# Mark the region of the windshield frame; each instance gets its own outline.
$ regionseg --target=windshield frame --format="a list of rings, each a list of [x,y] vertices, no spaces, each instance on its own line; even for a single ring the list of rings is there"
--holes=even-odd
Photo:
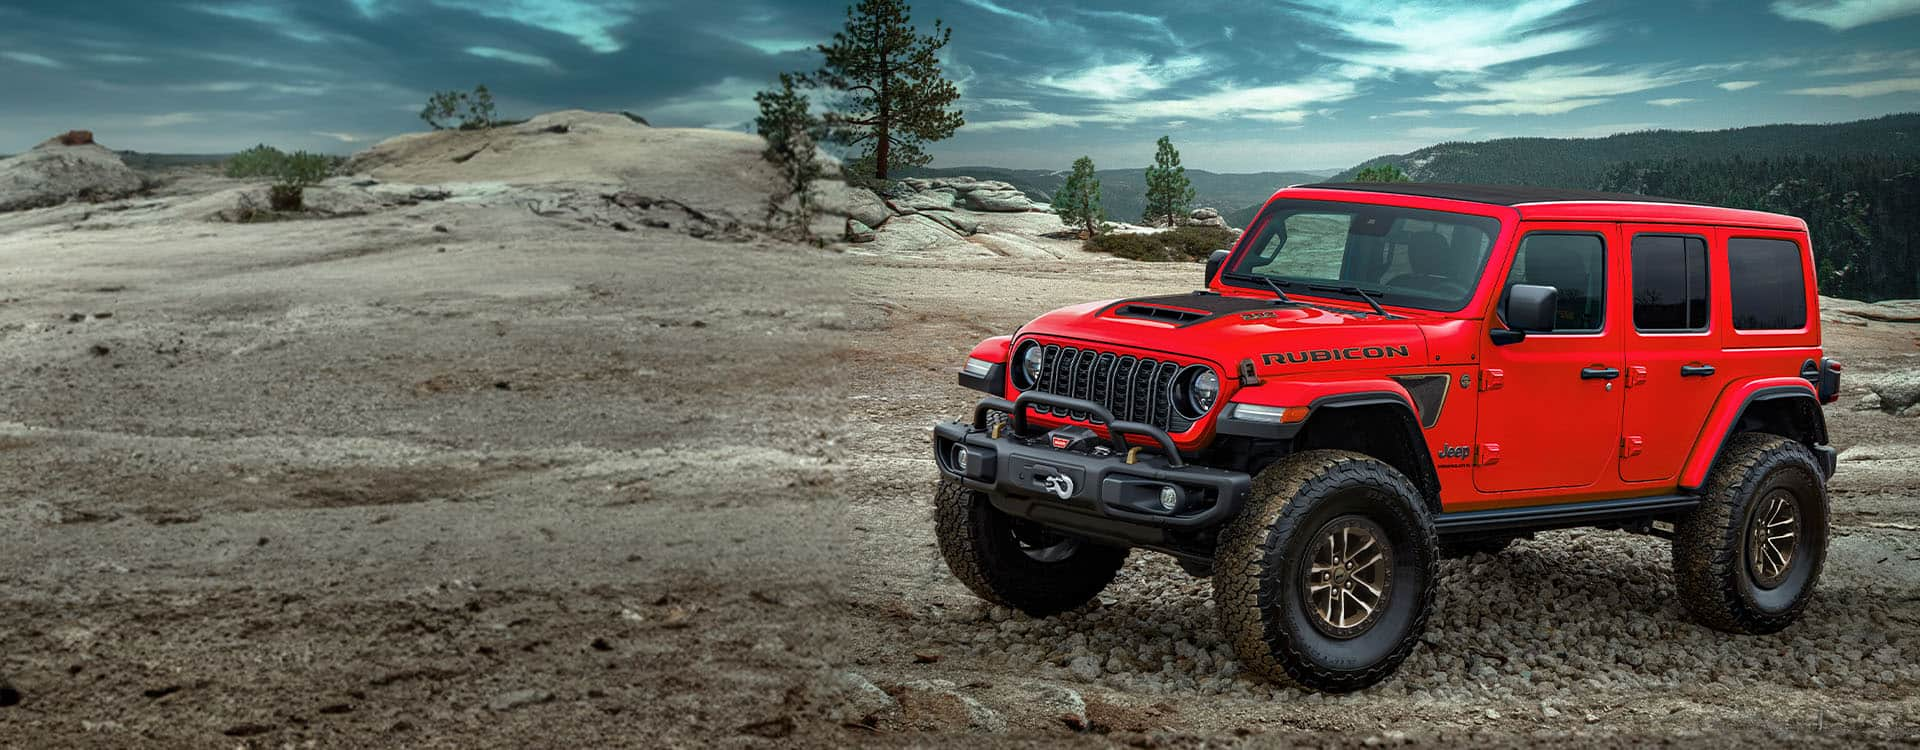
[[[1451,202],[1444,208],[1410,204],[1399,201],[1361,201],[1335,198],[1276,196],[1268,202],[1236,243],[1234,250],[1215,279],[1215,283],[1228,288],[1271,293],[1271,289],[1266,283],[1229,276],[1262,276],[1276,280],[1294,297],[1309,296],[1367,305],[1366,301],[1359,296],[1325,288],[1339,286],[1357,286],[1374,295],[1381,305],[1441,313],[1457,313],[1469,308],[1480,295],[1489,267],[1511,234],[1514,223],[1510,211],[1502,212],[1499,207]],[[1241,267],[1251,265],[1256,242],[1262,240],[1269,221],[1278,215],[1311,212],[1316,208],[1338,213],[1353,213],[1370,208],[1417,214],[1433,214],[1438,219],[1461,217],[1491,224],[1495,231],[1491,233],[1485,255],[1476,266],[1466,293],[1457,301],[1395,291],[1384,284],[1301,276],[1263,274]]]

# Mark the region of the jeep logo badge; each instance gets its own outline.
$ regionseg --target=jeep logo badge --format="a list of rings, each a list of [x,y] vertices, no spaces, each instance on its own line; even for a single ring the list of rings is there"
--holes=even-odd
[[[1071,478],[1063,474],[1053,474],[1040,479],[1043,490],[1063,500],[1070,499],[1075,491],[1074,483]]]

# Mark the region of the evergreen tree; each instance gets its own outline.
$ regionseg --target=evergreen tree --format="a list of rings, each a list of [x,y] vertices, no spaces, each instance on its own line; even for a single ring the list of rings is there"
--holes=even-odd
[[[808,97],[798,92],[799,77],[792,74],[781,74],[778,88],[759,92],[754,96],[760,110],[755,122],[756,131],[768,142],[762,156],[778,169],[782,177],[780,190],[770,197],[768,215],[769,222],[783,212],[789,199],[797,197],[797,206],[789,217],[791,226],[804,227],[812,218],[811,182],[820,176],[822,171],[817,159],[817,140],[821,130],[821,121],[810,112]]]
[[[1167,135],[1158,139],[1154,165],[1147,169],[1145,174],[1146,190],[1146,205],[1142,220],[1150,223],[1163,217],[1167,226],[1175,226],[1178,219],[1189,212],[1195,193],[1180,161],[1180,156]]]
[[[930,159],[920,144],[949,138],[964,122],[961,110],[948,108],[959,98],[959,90],[944,76],[938,55],[949,41],[952,32],[936,19],[931,34],[921,35],[911,23],[911,8],[901,0],[862,0],[847,9],[846,27],[835,34],[832,43],[817,47],[825,56],[825,64],[813,76],[813,80],[840,94],[825,117],[832,139],[857,150],[858,156],[849,161],[849,168],[858,165],[865,176],[885,180],[896,167],[925,165]]]
[[[1059,191],[1053,196],[1052,205],[1065,225],[1078,228],[1088,237],[1096,236],[1100,224],[1106,217],[1101,201],[1101,191],[1100,182],[1096,175],[1094,161],[1088,156],[1082,156],[1074,162],[1071,173]]]
[[[1396,165],[1388,163],[1384,163],[1362,169],[1353,178],[1353,182],[1393,183],[1402,182],[1411,182],[1410,177]]]

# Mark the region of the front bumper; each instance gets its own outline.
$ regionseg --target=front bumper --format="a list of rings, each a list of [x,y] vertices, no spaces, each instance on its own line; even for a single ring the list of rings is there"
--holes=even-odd
[[[1089,535],[1136,543],[1159,543],[1164,531],[1197,531],[1220,525],[1238,513],[1251,487],[1249,474],[1184,464],[1169,436],[1152,426],[1115,420],[1097,403],[1040,393],[1024,393],[1014,402],[993,398],[982,400],[975,410],[973,424],[954,422],[935,425],[933,439],[937,466],[949,479],[990,495],[996,507],[1015,516]],[[1025,417],[1028,405],[1036,403],[1087,412],[1109,429],[1109,442],[1086,451],[1053,449],[1047,435],[1030,432]],[[1124,435],[1141,435],[1159,444],[1162,455],[1153,455],[1127,444]],[[1008,424],[997,436],[988,427],[987,414],[995,410],[1009,415]],[[1176,501],[1172,510],[1163,507],[1162,498],[1170,487]]]

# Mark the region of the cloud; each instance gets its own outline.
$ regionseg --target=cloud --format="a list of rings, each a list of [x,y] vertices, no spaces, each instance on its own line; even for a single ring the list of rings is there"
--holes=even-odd
[[[1297,83],[1244,87],[1230,85],[1220,87],[1209,93],[1181,99],[1152,99],[1103,105],[1100,109],[1108,113],[1133,120],[1148,119],[1183,119],[1202,120],[1238,117],[1271,122],[1297,122],[1316,111],[1314,105],[1342,101],[1357,96],[1357,85],[1354,81],[1321,80]]]
[[[1646,102],[1652,105],[1664,107],[1671,107],[1698,101],[1697,99],[1681,97],[1651,99]]]
[[[1877,50],[1866,52],[1858,52],[1837,58],[1828,59],[1813,70],[1811,75],[1822,76],[1838,76],[1893,72],[1906,73],[1920,73],[1920,51],[1910,50]]]
[[[1760,85],[1762,81],[1742,80],[1736,81],[1729,81],[1716,84],[1719,88],[1729,91],[1742,91]]]
[[[1431,109],[1424,108],[1418,109],[1401,110],[1378,115],[1370,116],[1370,119],[1378,119],[1384,117],[1413,118],[1428,118],[1435,115],[1435,110]]]
[[[204,122],[208,119],[206,115],[200,113],[184,112],[176,112],[142,117],[137,122],[142,127],[154,128],[169,127]]]
[[[624,46],[614,35],[615,31],[633,20],[635,9],[645,7],[621,0],[431,0],[436,6],[473,12],[487,18],[509,21],[569,36],[592,52],[609,53],[621,51]]]
[[[636,108],[636,111],[644,112],[652,123],[656,125],[738,130],[758,115],[758,107],[752,98],[762,87],[759,83],[738,77],[728,77],[688,93]]]
[[[1449,140],[1477,130],[1477,127],[1420,127],[1410,128],[1404,132],[1410,137],[1424,139]]]
[[[1205,58],[1189,56],[1175,58],[1156,63],[1143,56],[1124,62],[1100,65],[1072,71],[1064,75],[1044,77],[1037,83],[1070,96],[1107,100],[1132,100],[1208,71],[1209,63]]]
[[[1455,0],[1414,5],[1387,5],[1365,8],[1343,0],[1307,0],[1296,13],[1304,19],[1333,30],[1368,49],[1357,49],[1345,44],[1314,50],[1328,57],[1388,69],[1421,72],[1479,72],[1498,65],[1574,50],[1596,44],[1604,36],[1598,27],[1573,27],[1569,12],[1579,0],[1521,0],[1517,2],[1462,2]]]
[[[1787,92],[1793,94],[1815,96],[1840,96],[1854,98],[1862,98],[1897,93],[1920,93],[1920,77],[1911,77],[1858,82],[1847,84],[1797,89]]]
[[[558,70],[558,66],[551,60],[542,56],[514,51],[482,46],[465,48],[468,54],[484,58],[510,62],[522,65],[553,70]]]
[[[998,15],[1038,26],[1047,26],[1051,23],[1042,17],[1010,9],[996,3],[991,0],[960,0],[964,4]]]
[[[312,135],[323,137],[338,141],[342,143],[351,144],[360,142],[365,140],[363,137],[349,133],[323,131],[312,131]]]
[[[1129,122],[1131,118],[1110,114],[1067,114],[1048,112],[1032,112],[1010,118],[978,122],[968,122],[964,131],[971,133],[981,133],[1012,130],[1016,131],[1033,130],[1057,127],[1078,127],[1084,124],[1113,124]]]
[[[1172,30],[1164,17],[1125,11],[1097,10],[1085,10],[1075,8],[1072,12],[1083,17],[1120,22],[1138,27],[1145,35],[1163,40],[1177,48],[1185,48],[1185,44]]]
[[[767,55],[777,55],[795,52],[806,52],[813,51],[822,40],[806,39],[739,39],[741,43],[754,48]]]
[[[1770,5],[1771,12],[1788,19],[1818,23],[1836,31],[1843,31],[1862,26],[1920,13],[1920,0],[1777,0]]]
[[[1440,85],[1454,89],[1422,98],[1427,101],[1465,104],[1454,111],[1464,114],[1484,116],[1511,115],[1555,115],[1611,101],[1615,97],[1661,88],[1700,79],[1708,72],[1702,68],[1663,70],[1651,67],[1632,68],[1609,71],[1601,66],[1578,66],[1555,65],[1537,67],[1518,76],[1490,78],[1464,83],[1458,80],[1443,80]]]
[[[33,53],[14,51],[0,52],[0,56],[23,64],[49,68],[62,68],[66,67],[63,63],[48,57]]]

